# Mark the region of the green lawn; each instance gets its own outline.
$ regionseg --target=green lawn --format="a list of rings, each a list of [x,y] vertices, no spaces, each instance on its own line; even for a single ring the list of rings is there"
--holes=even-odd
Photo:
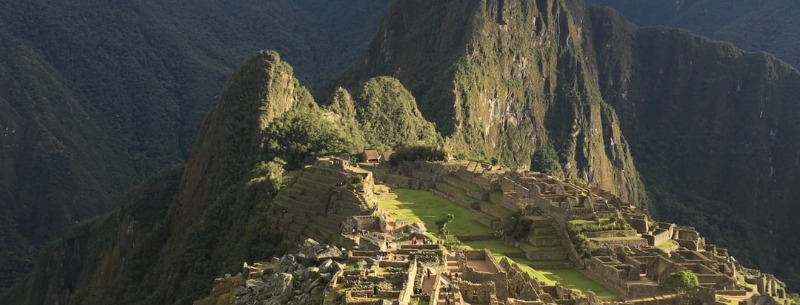
[[[502,191],[491,191],[489,195],[490,195],[490,200],[496,202],[502,202],[502,200],[504,195]]]
[[[625,236],[621,237],[607,237],[589,238],[590,240],[599,241],[622,241],[639,240],[643,239],[642,237],[638,236]]]
[[[484,226],[476,221],[472,220],[473,210],[466,208],[426,191],[406,189],[393,189],[392,193],[396,194],[398,198],[391,200],[379,200],[377,205],[386,210],[393,211],[396,219],[407,219],[411,222],[423,222],[429,231],[436,232],[436,227],[435,222],[447,213],[454,215],[454,221],[448,226],[452,234],[457,235],[478,235],[491,234],[493,230]]]
[[[589,278],[582,273],[574,269],[565,269],[547,270],[535,269],[529,266],[533,261],[522,258],[508,258],[515,263],[523,270],[533,277],[544,282],[548,285],[553,285],[557,282],[565,287],[579,290],[583,292],[590,290],[594,292],[599,296],[616,296],[616,293],[603,286],[599,283]],[[493,254],[499,262],[504,256],[501,254]]]
[[[576,220],[570,220],[569,219],[568,224],[573,225],[577,225],[592,224],[596,224],[596,221],[579,219],[574,219]]]
[[[464,244],[474,249],[490,249],[494,253],[521,253],[523,250],[506,245],[499,239],[492,239],[490,240],[476,241],[464,242]]]
[[[533,228],[532,233],[535,236],[557,236],[557,234],[554,227],[540,227],[538,228]]]
[[[675,241],[670,239],[656,246],[656,248],[660,249],[664,251],[665,251],[673,247],[676,243]]]
[[[449,225],[451,232],[456,235],[476,235],[491,234],[492,230],[473,220],[471,216],[474,211],[463,207],[426,191],[403,189],[393,189],[392,193],[396,194],[397,198],[393,200],[379,200],[378,204],[383,209],[394,212],[397,219],[405,218],[412,222],[423,222],[430,231],[436,231],[435,221],[442,217],[446,213],[452,213],[455,217],[454,222]],[[615,296],[616,294],[574,269],[546,270],[534,269],[528,265],[535,262],[522,258],[510,259],[515,262],[524,270],[534,277],[552,286],[557,281],[566,287],[583,291],[592,290],[600,296]],[[482,241],[466,242],[467,246],[474,248],[487,248],[493,251],[493,255],[500,261],[505,256],[496,252],[505,252],[509,251],[516,252],[521,250],[503,244],[499,239]]]
[[[505,217],[511,216],[513,213],[512,211],[502,206],[493,203],[489,201],[481,201],[481,209],[489,209],[493,211],[497,212]]]
[[[526,242],[521,244],[521,248],[525,250],[534,251],[549,251],[564,250],[564,248],[562,245],[548,246],[534,246]]]

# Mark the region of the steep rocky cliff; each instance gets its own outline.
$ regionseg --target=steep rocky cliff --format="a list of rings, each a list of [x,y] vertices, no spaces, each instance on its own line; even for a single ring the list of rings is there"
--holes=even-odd
[[[273,126],[305,111],[344,125],[343,130],[365,130],[364,107],[382,106],[398,109],[425,135],[431,127],[418,114],[435,123],[448,149],[461,157],[493,160],[512,166],[538,168],[608,189],[635,203],[644,203],[644,187],[638,176],[640,169],[661,213],[678,217],[710,234],[712,242],[730,246],[735,253],[775,253],[763,262],[784,261],[788,273],[798,262],[790,256],[797,246],[776,248],[780,242],[790,241],[790,217],[795,210],[798,158],[798,72],[765,54],[750,54],[679,31],[635,28],[608,11],[586,11],[581,2],[548,0],[532,1],[438,1],[402,0],[394,5],[364,60],[332,84],[348,88],[336,91],[328,108],[316,107],[310,94],[294,79],[292,70],[275,52],[263,52],[246,62],[231,79],[203,127],[185,170],[172,169],[131,195],[122,209],[85,225],[47,250],[30,276],[0,303],[19,304],[186,304],[208,290],[215,276],[239,271],[242,261],[265,259],[291,245],[290,236],[300,237],[311,217],[302,218],[289,233],[276,230],[291,225],[274,220],[283,211],[273,204],[278,185],[271,177],[278,175],[267,135]],[[746,241],[743,247],[726,238],[726,231],[739,232],[736,241]],[[309,186],[287,185],[293,194],[308,192]],[[16,116],[0,114],[1,123],[12,126]],[[370,94],[370,80],[385,88]]]
[[[424,116],[435,123],[438,131],[447,137],[447,145],[458,157],[496,161],[508,166],[540,169],[565,178],[574,178],[614,191],[631,202],[640,203],[645,201],[643,190],[626,142],[620,131],[616,114],[600,95],[596,70],[591,61],[591,44],[587,50],[583,44],[584,8],[581,4],[562,1],[398,1],[392,6],[365,58],[342,82],[354,84],[378,75],[388,75],[399,79],[414,95]],[[542,169],[543,164],[552,165]]]
[[[800,264],[796,254],[800,244],[794,236],[793,216],[800,212],[800,190],[796,187],[800,179],[800,72],[769,54],[744,52],[727,43],[709,41],[684,31],[658,28],[635,28],[609,9],[592,10],[591,17],[603,94],[619,113],[623,132],[628,137],[639,169],[653,195],[658,214],[669,220],[687,220],[709,234],[712,241],[731,248],[737,258],[779,275],[797,289]]]

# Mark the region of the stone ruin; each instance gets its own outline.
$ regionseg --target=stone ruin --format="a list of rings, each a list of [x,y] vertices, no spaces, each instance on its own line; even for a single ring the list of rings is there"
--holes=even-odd
[[[590,221],[599,225],[612,224],[627,225],[628,229],[606,230],[580,233],[602,249],[588,258],[580,257],[570,242],[563,255],[572,261],[574,266],[585,268],[584,273],[628,299],[647,299],[665,294],[658,290],[658,283],[674,271],[689,270],[697,275],[700,285],[698,295],[704,297],[707,303],[714,303],[721,299],[746,301],[752,296],[760,294],[782,299],[786,298],[786,285],[773,276],[756,271],[745,272],[744,283],[739,279],[744,268],[728,255],[727,250],[710,244],[692,227],[654,221],[635,205],[622,201],[619,197],[598,188],[563,181],[541,173],[526,171],[506,171],[471,161],[455,170],[444,165],[440,172],[450,173],[426,177],[432,186],[430,191],[452,201],[486,214],[490,212],[471,202],[466,202],[443,189],[435,187],[437,181],[447,182],[450,174],[475,184],[487,191],[502,191],[502,198],[486,198],[485,193],[477,193],[466,188],[459,190],[478,200],[489,200],[509,210],[522,213],[536,222],[547,223],[556,229],[561,240],[569,240],[568,230],[574,221]],[[496,299],[502,302],[507,295],[496,287],[502,286],[489,275],[478,283],[494,282],[494,294],[477,294],[482,302]],[[502,219],[493,215],[485,215],[473,219],[490,227],[498,228]],[[535,245],[543,240],[529,241]],[[488,291],[492,285],[486,285],[483,289]],[[426,168],[424,172],[438,172]],[[639,303],[658,302],[654,300]]]
[[[454,299],[461,300],[467,304],[522,304],[539,305],[550,304],[573,305],[588,305],[588,299],[579,293],[559,285],[550,286],[536,280],[515,264],[504,258],[502,261],[498,262],[488,250],[457,250],[454,255],[458,267],[449,273],[457,272],[461,275],[450,277],[456,288],[452,291],[432,295],[431,302],[435,303],[444,295],[452,294]]]
[[[655,221],[634,205],[624,202],[611,193],[593,187],[563,181],[544,174],[526,171],[509,171],[479,163],[416,163],[403,165],[396,172],[376,171],[374,178],[392,186],[425,189],[475,211],[475,220],[491,228],[501,228],[506,216],[486,206],[489,202],[520,215],[531,223],[532,228],[547,228],[556,232],[551,236],[528,237],[527,242],[534,246],[550,246],[558,249],[549,252],[520,250],[520,255],[532,260],[566,261],[586,275],[619,294],[618,298],[600,298],[590,292],[585,295],[559,285],[548,285],[533,278],[516,264],[506,259],[499,261],[487,250],[458,250],[450,252],[439,244],[408,244],[409,237],[425,238],[424,227],[395,219],[375,206],[369,192],[373,185],[373,173],[359,169],[342,158],[330,157],[317,160],[317,166],[342,170],[349,177],[361,176],[364,186],[356,195],[361,207],[360,213],[341,218],[339,244],[350,249],[339,255],[334,252],[323,261],[309,252],[243,268],[244,282],[234,285],[222,278],[217,284],[228,283],[231,298],[238,304],[368,304],[409,304],[413,298],[427,300],[429,304],[446,305],[450,304],[591,305],[607,304],[642,305],[676,304],[678,299],[659,289],[659,283],[676,271],[688,270],[696,274],[700,285],[694,296],[703,303],[719,305],[723,303],[760,304],[769,298],[786,299],[786,285],[771,275],[743,267],[724,249],[707,243],[695,228]],[[596,229],[579,232],[580,236],[599,247],[590,253],[579,254],[573,243],[575,236],[570,235],[578,223],[589,223]],[[474,184],[485,191],[465,187],[457,188],[456,178]],[[225,289],[215,289],[216,298],[221,298]],[[456,198],[460,191],[470,197]],[[435,279],[429,280],[431,269]]]

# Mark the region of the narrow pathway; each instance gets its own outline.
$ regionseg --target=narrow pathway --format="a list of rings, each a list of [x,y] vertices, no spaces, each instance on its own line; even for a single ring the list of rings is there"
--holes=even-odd
[[[431,274],[429,278],[427,275],[427,271],[424,271],[424,279],[422,285],[422,289],[424,294],[431,294],[432,290],[435,285],[436,281],[440,280],[440,275],[438,270],[434,269],[431,268]]]

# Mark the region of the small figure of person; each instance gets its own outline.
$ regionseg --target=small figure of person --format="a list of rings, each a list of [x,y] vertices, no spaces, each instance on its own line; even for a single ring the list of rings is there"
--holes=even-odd
[[[427,279],[430,279],[431,277],[431,271],[429,268],[425,270],[427,270]]]
[[[416,245],[417,241],[417,237],[416,236],[412,236],[411,241],[412,245]]]

